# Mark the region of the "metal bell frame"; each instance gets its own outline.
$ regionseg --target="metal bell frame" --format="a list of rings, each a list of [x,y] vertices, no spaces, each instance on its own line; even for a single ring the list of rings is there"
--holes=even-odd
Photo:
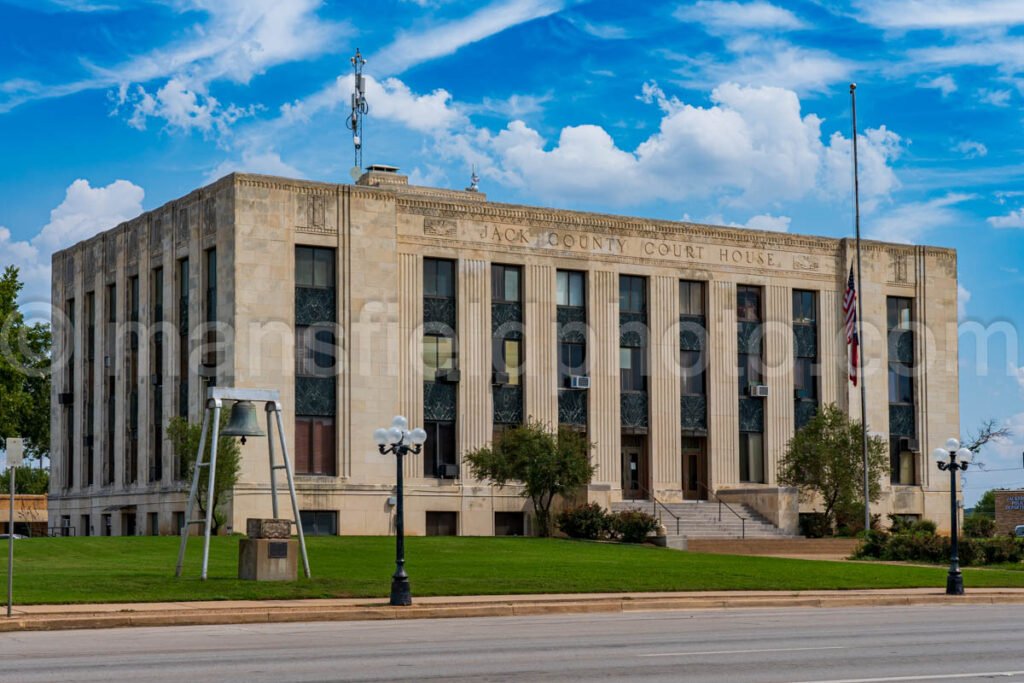
[[[294,485],[294,479],[285,438],[280,395],[278,390],[246,389],[226,387],[212,387],[207,390],[207,398],[199,445],[181,538],[175,576],[181,577],[190,525],[204,524],[204,540],[201,579],[206,581],[213,508],[208,504],[204,519],[191,519],[197,500],[200,472],[202,468],[209,468],[207,501],[213,498],[220,416],[224,401],[233,401],[237,407],[240,403],[265,402],[270,472],[270,485],[274,518],[279,518],[279,509],[277,496],[276,471],[282,468],[285,472],[293,511],[305,577],[310,579],[310,571],[303,531]],[[276,421],[283,464],[279,465],[275,463],[273,426]],[[245,429],[239,429],[240,425],[228,425],[225,429],[225,435],[252,436],[258,435]],[[211,424],[212,430],[208,461],[204,462],[203,457]],[[234,433],[227,432],[232,426],[236,428]],[[258,423],[253,419],[254,426],[258,429]],[[272,412],[276,419],[271,419]]]

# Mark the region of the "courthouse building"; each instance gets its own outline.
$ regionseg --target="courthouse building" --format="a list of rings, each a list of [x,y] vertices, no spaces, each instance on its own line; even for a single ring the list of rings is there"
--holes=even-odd
[[[835,403],[860,418],[858,391],[850,382],[841,302],[854,252],[854,241],[493,203],[483,193],[411,186],[393,167],[373,167],[353,186],[236,173],[53,255],[54,353],[50,522],[86,534],[177,533],[188,491],[166,436],[166,421],[177,414],[199,422],[209,385],[278,389],[286,412],[286,429],[307,533],[386,534],[393,528],[394,459],[377,453],[371,433],[400,413],[430,434],[424,452],[406,460],[407,529],[414,534],[507,534],[529,532],[527,504],[514,487],[498,489],[473,479],[460,454],[491,442],[496,433],[529,418],[586,432],[597,470],[585,496],[606,506],[621,500],[698,501],[717,497],[748,504],[786,530],[795,531],[797,511],[812,509],[775,480],[788,439],[825,403]],[[944,248],[864,242],[863,287],[869,429],[889,442],[892,467],[876,512],[948,519],[948,480],[922,457],[958,431],[956,253]],[[241,531],[247,517],[271,516],[266,445],[255,437],[242,446],[242,471],[226,511],[228,526]]]

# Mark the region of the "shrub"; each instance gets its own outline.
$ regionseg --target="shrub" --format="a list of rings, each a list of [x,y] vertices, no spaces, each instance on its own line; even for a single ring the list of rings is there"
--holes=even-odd
[[[832,532],[831,526],[827,517],[824,513],[803,513],[799,515],[799,522],[801,535],[810,538],[820,538],[826,536],[830,536]]]
[[[606,537],[610,531],[611,519],[607,512],[595,501],[562,511],[557,517],[556,522],[559,529],[569,537],[574,538],[594,540]]]
[[[881,558],[887,546],[889,539],[889,535],[883,531],[872,530],[864,534],[862,542],[855,552],[855,556],[859,558]]]
[[[911,530],[918,533],[926,533],[934,535],[937,531],[937,525],[934,521],[926,519],[919,519],[913,523]]]
[[[614,535],[626,543],[642,543],[649,534],[657,529],[658,521],[654,516],[639,510],[624,510],[611,515],[611,528]]]
[[[968,516],[964,519],[963,528],[964,536],[974,538],[992,538],[995,534],[995,523],[993,519],[979,514],[973,514]]]

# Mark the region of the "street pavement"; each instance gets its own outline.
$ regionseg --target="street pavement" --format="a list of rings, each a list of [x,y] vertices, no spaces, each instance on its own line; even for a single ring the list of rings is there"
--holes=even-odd
[[[238,681],[249,683],[333,681],[688,681],[774,683],[886,683],[891,682],[1024,680],[1024,611],[1017,605],[701,610],[450,619],[260,624],[0,633],[0,681],[12,683]]]

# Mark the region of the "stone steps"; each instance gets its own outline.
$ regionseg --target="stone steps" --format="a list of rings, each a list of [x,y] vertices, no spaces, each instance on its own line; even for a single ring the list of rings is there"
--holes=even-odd
[[[796,537],[773,539],[751,538],[744,539],[720,539],[688,538],[687,549],[696,552],[745,555],[797,555],[846,557],[852,555],[859,543],[858,539],[839,538],[811,539]]]
[[[659,504],[644,500],[613,502],[612,511],[638,509],[660,518],[670,538],[666,544],[670,547],[686,546],[686,539],[783,539],[794,537],[781,531],[750,507],[742,504],[734,504],[731,508],[747,519],[742,520],[727,508],[720,509],[717,503],[701,501]]]

